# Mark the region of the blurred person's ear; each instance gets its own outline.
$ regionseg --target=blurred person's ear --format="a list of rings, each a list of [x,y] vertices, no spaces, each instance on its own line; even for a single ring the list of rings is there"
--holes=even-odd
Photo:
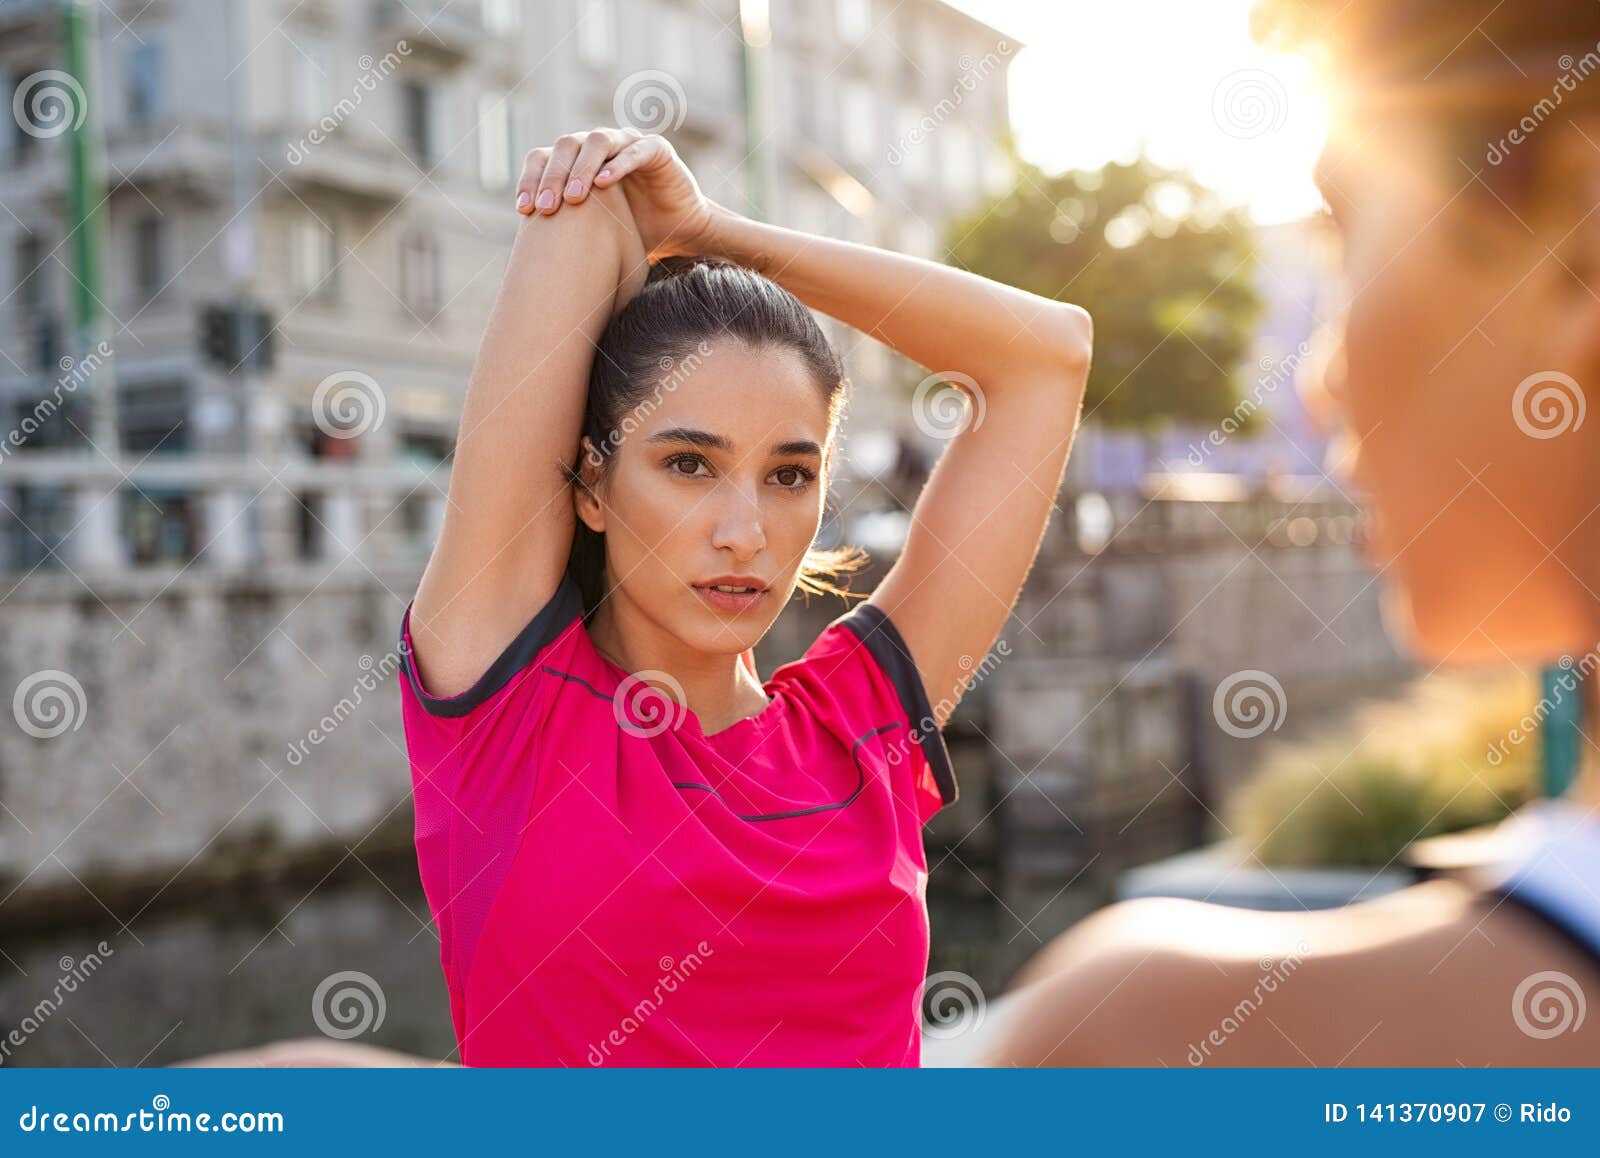
[[[1544,279],[1549,324],[1547,331],[1553,363],[1563,364],[1592,395],[1600,386],[1600,115],[1553,127],[1551,137],[1545,141],[1539,176],[1539,206],[1532,226],[1548,249],[1548,260],[1556,264],[1559,276]]]

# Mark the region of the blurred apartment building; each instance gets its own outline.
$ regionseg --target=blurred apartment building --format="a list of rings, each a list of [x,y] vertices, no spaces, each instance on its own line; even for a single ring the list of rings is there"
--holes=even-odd
[[[333,487],[299,490],[277,464],[335,460],[371,471],[448,457],[466,381],[516,228],[509,196],[525,150],[569,131],[624,120],[671,137],[713,199],[785,225],[939,258],[946,222],[1007,182],[1007,69],[1018,43],[934,0],[148,0],[102,0],[85,111],[103,136],[104,238],[98,294],[113,351],[120,450],[113,522],[95,522],[49,469],[28,469],[28,461],[111,460],[89,447],[90,391],[76,391],[0,465],[1,570],[83,559],[183,563],[200,553],[237,566],[316,557],[330,538],[407,551],[429,541],[443,509],[442,484],[431,480],[386,498]],[[0,426],[11,431],[83,351],[71,315],[77,284],[69,215],[68,135],[38,130],[20,110],[0,130]],[[848,432],[873,454],[911,423],[900,388],[919,376],[880,345],[833,326],[857,389]],[[64,64],[60,0],[0,0],[0,73],[7,98]],[[319,386],[340,375],[381,392],[381,416],[367,402],[359,437],[332,436],[312,411]],[[272,468],[272,476],[210,474],[204,488],[180,470],[154,474],[152,464],[186,461]],[[96,524],[117,541],[111,556],[77,542]]]

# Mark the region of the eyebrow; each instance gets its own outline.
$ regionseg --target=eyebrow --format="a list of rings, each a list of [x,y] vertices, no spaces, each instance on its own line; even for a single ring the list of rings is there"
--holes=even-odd
[[[653,434],[645,440],[647,444],[672,443],[687,443],[702,448],[732,453],[734,449],[733,442],[723,435],[688,427],[672,427]],[[807,439],[781,441],[772,446],[770,453],[775,456],[809,455],[821,458],[821,446],[814,441]]]

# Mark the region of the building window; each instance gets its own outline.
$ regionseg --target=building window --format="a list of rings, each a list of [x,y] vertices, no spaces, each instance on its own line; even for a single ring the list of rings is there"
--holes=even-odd
[[[15,273],[16,297],[19,311],[29,315],[44,309],[47,299],[47,272],[48,250],[42,236],[34,234],[24,236],[17,241],[15,252]]]
[[[957,124],[948,124],[940,127],[938,134],[942,168],[946,192],[964,196],[976,193],[978,189],[979,175],[973,134],[964,126]]]
[[[401,244],[401,294],[407,308],[425,322],[436,317],[442,306],[442,283],[439,248],[434,238],[426,233],[416,232],[407,236]]]
[[[331,220],[326,223],[309,214],[292,221],[292,257],[295,285],[299,293],[330,299],[337,295],[338,250],[336,230]]]
[[[915,106],[903,105],[899,111],[897,134],[889,155],[892,160],[898,163],[908,181],[923,182],[929,175],[929,156],[934,146],[929,139],[936,128],[923,110]]]
[[[138,220],[133,226],[132,247],[134,287],[137,299],[142,304],[154,298],[167,284],[164,240],[165,236],[164,223],[158,218],[149,217]]]
[[[515,32],[520,26],[519,0],[482,0],[481,14],[483,27],[492,35],[503,35]]]
[[[161,111],[161,97],[162,53],[159,41],[150,40],[132,46],[127,54],[126,95],[126,108],[129,122],[136,125],[146,125],[156,119]]]
[[[509,94],[502,92],[487,92],[480,95],[478,126],[480,179],[485,189],[493,191],[506,188],[511,182],[512,135]]]
[[[865,39],[872,29],[871,7],[870,0],[835,0],[836,27],[839,37],[848,44],[854,45]]]
[[[859,80],[849,80],[844,83],[841,90],[844,147],[848,157],[859,162],[866,162],[874,159],[872,155],[879,138],[875,128],[877,102],[871,89]]]
[[[580,58],[590,66],[603,66],[611,63],[615,49],[615,40],[613,32],[613,6],[611,0],[581,0],[578,11],[577,41]]]
[[[408,81],[401,85],[401,95],[406,145],[419,165],[430,167],[434,164],[433,103],[432,93],[428,86],[420,82]]]
[[[291,54],[291,75],[294,79],[290,98],[298,122],[302,124],[315,122],[332,112],[335,68],[332,45],[313,32],[297,30],[285,49]]]

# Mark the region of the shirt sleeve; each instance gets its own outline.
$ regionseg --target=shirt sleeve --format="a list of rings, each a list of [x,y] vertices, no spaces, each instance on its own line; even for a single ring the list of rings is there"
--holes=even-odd
[[[555,593],[470,688],[454,696],[437,696],[427,689],[413,661],[409,605],[401,620],[399,646],[401,707],[412,779],[419,875],[441,937],[441,958],[458,1035],[463,1031],[462,983],[469,969],[478,934],[511,862],[535,786],[533,754],[549,708],[551,680],[538,678],[541,661],[555,649],[565,627],[581,614],[581,598],[575,584],[565,575]]]
[[[804,660],[835,666],[842,700],[858,696],[891,714],[905,729],[903,745],[911,766],[910,787],[921,824],[959,799],[958,786],[949,754],[923,682],[909,648],[893,620],[877,606],[864,601],[828,625]],[[846,673],[857,670],[866,684],[858,690],[849,689]]]

